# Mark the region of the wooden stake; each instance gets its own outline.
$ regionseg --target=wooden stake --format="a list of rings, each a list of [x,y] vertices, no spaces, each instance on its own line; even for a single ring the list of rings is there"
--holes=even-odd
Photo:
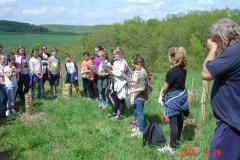
[[[202,120],[205,121],[207,117],[207,112],[208,102],[209,86],[209,81],[207,81],[203,80],[203,87],[201,101],[201,112]]]

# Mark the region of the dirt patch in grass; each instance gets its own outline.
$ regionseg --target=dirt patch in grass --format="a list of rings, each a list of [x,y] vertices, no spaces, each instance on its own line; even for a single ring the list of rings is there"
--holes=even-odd
[[[36,121],[37,120],[42,122],[46,122],[48,121],[47,119],[47,115],[43,112],[34,112],[33,114],[29,116],[30,115],[25,114],[27,113],[22,114],[20,118],[23,123],[23,124],[27,124],[32,121]]]

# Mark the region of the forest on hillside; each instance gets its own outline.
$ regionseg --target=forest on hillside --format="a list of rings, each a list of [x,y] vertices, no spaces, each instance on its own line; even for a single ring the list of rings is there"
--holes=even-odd
[[[42,26],[37,26],[32,24],[19,22],[3,20],[0,20],[0,31],[9,32],[19,32],[34,33],[38,33],[47,32],[50,31],[46,28]]]
[[[224,9],[215,9],[208,11],[201,11],[197,10],[186,13],[169,14],[161,20],[153,19],[144,20],[138,15],[121,23],[117,23],[105,26],[103,25],[98,28],[94,28],[91,32],[86,32],[81,34],[78,40],[71,44],[67,44],[65,43],[57,47],[59,48],[59,56],[64,62],[64,54],[69,52],[72,56],[72,58],[78,62],[82,61],[82,53],[86,51],[93,53],[94,47],[100,45],[104,47],[108,51],[109,55],[111,47],[116,46],[121,46],[124,51],[124,55],[130,65],[130,60],[133,54],[140,54],[144,59],[150,71],[164,73],[169,69],[169,65],[167,53],[170,48],[176,46],[182,46],[187,50],[188,56],[188,64],[187,68],[188,72],[200,72],[202,64],[208,52],[206,45],[207,39],[211,38],[210,28],[214,22],[222,18],[229,18],[240,25],[240,9],[232,9],[226,8]],[[32,47],[38,47],[42,44],[36,44],[36,42],[32,42]],[[15,52],[16,49],[10,48],[5,50],[8,52]],[[59,28],[66,29],[67,25],[60,25]],[[49,48],[54,47],[47,44]],[[218,53],[222,52],[218,49]]]
[[[79,40],[71,44],[60,46],[59,50],[62,56],[63,55],[68,52],[72,54],[72,57],[78,60],[82,60],[82,53],[85,51],[93,52],[95,46],[99,45],[104,46],[110,54],[110,48],[115,45],[123,47],[125,57],[130,65],[130,57],[135,54],[139,54],[143,56],[149,69],[154,72],[165,72],[170,68],[167,57],[167,53],[170,47],[177,46],[182,46],[187,50],[188,56],[188,66],[187,68],[189,72],[198,72],[201,70],[201,66],[208,52],[206,45],[207,39],[211,38],[210,28],[214,22],[221,18],[230,18],[238,24],[240,24],[240,9],[232,9],[226,8],[224,9],[216,9],[209,11],[191,11],[187,13],[169,14],[162,20],[152,19],[145,21],[139,16],[136,16],[131,19],[126,20],[122,23],[118,23],[95,30],[92,34],[82,34]]]

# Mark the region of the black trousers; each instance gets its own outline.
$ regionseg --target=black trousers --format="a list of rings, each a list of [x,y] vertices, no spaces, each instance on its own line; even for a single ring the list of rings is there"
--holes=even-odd
[[[95,72],[94,74],[94,79],[92,84],[93,96],[95,98],[99,99],[99,93],[97,85],[98,76]]]
[[[169,117],[170,123],[169,121],[170,131],[170,146],[171,148],[175,148],[176,143],[177,139],[180,139],[182,130],[183,128],[183,122],[182,113],[179,114],[171,117]]]
[[[89,98],[94,98],[93,95],[93,89],[92,85],[93,87],[93,82],[86,78],[82,78],[83,88],[83,93],[84,91],[83,96],[83,97],[87,98],[89,95]]]
[[[114,113],[117,113],[118,108],[120,111],[120,115],[122,115],[123,117],[125,110],[125,99],[121,99],[121,101],[117,96],[117,92],[115,91],[114,90],[112,96],[114,103]]]

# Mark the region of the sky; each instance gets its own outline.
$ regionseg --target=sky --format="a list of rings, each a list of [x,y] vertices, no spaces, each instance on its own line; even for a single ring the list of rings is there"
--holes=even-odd
[[[139,15],[143,20],[154,19],[160,20],[168,14],[177,14],[181,12],[186,13],[190,11],[197,10],[202,10],[223,9],[227,7],[233,9],[240,8],[240,0],[0,0],[0,20],[5,20],[21,22],[33,24],[37,25],[46,24],[55,24],[78,25],[84,25],[89,26],[105,24],[110,25],[116,23],[121,23],[127,20],[131,19],[135,16]]]

